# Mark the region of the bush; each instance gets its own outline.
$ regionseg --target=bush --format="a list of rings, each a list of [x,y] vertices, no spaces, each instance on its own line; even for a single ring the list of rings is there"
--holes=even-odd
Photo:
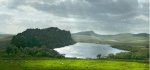
[[[20,52],[19,48],[13,45],[9,45],[6,49],[6,53],[9,55],[14,55]]]
[[[108,57],[108,58],[112,58],[123,59],[148,59],[149,57],[149,48],[145,47],[140,47],[127,45],[121,44],[119,45],[112,45],[113,48],[116,48],[129,51],[130,52],[124,52],[118,53],[115,55],[110,54]],[[148,46],[148,45],[147,44],[147,46]]]
[[[26,57],[30,56],[35,57],[46,57],[59,58],[64,58],[64,56],[59,54],[59,53],[52,49],[50,49],[44,46],[40,47],[35,47],[31,48],[27,47],[23,48],[19,48],[13,45],[11,45],[6,48],[6,52],[10,57],[10,55],[13,56],[11,55],[17,56]]]
[[[138,59],[138,60],[150,58],[149,57],[148,51],[140,52],[142,51],[138,52],[140,51],[136,52],[125,52],[117,53],[116,55],[112,54],[109,54],[108,58],[117,59]]]

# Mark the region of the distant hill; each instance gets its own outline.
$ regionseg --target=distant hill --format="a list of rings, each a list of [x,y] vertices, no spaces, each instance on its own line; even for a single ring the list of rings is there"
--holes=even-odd
[[[5,39],[11,38],[13,35],[9,34],[0,34],[0,40]]]
[[[141,44],[146,44],[144,43],[148,44],[149,36],[149,34],[144,33],[134,34],[128,33],[124,33],[113,35],[104,35],[96,34],[95,32],[91,31],[86,31],[84,32],[73,33],[72,35],[73,39],[78,42],[83,42],[98,43],[125,43],[126,45],[126,43]]]
[[[52,49],[55,48],[61,47],[74,44],[75,42],[72,38],[70,32],[68,31],[62,30],[55,27],[49,27],[51,28],[39,29],[27,29],[27,30],[23,32],[18,34],[12,38],[11,43],[12,44],[18,47],[33,47],[37,46],[38,47],[42,46],[46,46]]]
[[[99,35],[97,34],[93,31],[86,31],[82,32],[74,33],[74,35]]]
[[[150,35],[146,33],[140,33],[138,34],[134,34],[134,36],[141,36],[148,37]]]
[[[5,48],[7,48],[5,47],[9,45],[7,44],[9,44],[11,39],[12,39],[13,35],[9,34],[0,34],[0,49]]]

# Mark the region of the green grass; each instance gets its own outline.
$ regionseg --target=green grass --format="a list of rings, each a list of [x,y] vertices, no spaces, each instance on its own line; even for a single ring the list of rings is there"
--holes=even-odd
[[[149,64],[145,63],[135,62],[124,61],[112,60],[89,60],[73,59],[52,59],[42,60],[38,59],[34,60],[33,59],[31,60],[0,60],[0,69],[7,70],[148,70],[148,68]]]

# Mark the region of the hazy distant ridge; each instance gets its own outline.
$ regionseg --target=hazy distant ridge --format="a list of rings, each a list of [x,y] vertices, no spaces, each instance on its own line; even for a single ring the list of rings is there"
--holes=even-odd
[[[149,35],[150,34],[144,33],[135,34],[127,33],[122,33],[114,35],[102,35],[98,34],[93,31],[82,31],[84,32],[73,33],[72,36],[75,41],[80,42],[87,42],[102,43],[148,43]]]

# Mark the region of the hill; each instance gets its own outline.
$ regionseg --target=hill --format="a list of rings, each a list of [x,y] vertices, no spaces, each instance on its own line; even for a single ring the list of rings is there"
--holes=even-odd
[[[0,40],[4,40],[9,39],[14,35],[8,34],[0,34]]]
[[[50,27],[52,28],[38,29],[27,29],[27,30],[23,32],[18,34],[12,38],[11,43],[12,44],[18,47],[32,47],[36,46],[38,47],[43,46],[47,46],[47,47],[52,49],[55,48],[61,47],[74,44],[75,42],[72,38],[70,33],[69,31],[61,30],[55,27]]]
[[[97,34],[93,31],[85,31],[83,32],[74,33],[74,35],[91,35],[89,36],[94,35],[92,36],[97,35],[99,34]]]
[[[5,48],[7,47],[5,46],[8,46],[10,42],[11,38],[12,40],[13,35],[9,34],[0,34],[0,49]]]
[[[98,34],[93,31],[85,31],[83,32],[73,33],[72,36],[73,39],[78,42],[83,42],[98,43],[107,43],[112,44],[116,43],[117,44],[121,43],[126,44],[136,44],[140,45],[138,44],[142,45],[144,44],[144,45],[149,43],[149,37],[150,35],[146,33],[133,34],[129,33],[124,33],[113,35],[102,35]],[[12,39],[13,35],[7,34],[0,34],[0,46],[1,48],[3,44],[4,46],[4,43],[6,43]],[[29,28],[28,30],[30,30]]]
[[[141,45],[145,44],[148,44],[149,40],[149,34],[144,33],[134,34],[128,33],[124,33],[113,35],[104,35],[96,34],[95,32],[91,31],[86,31],[84,32],[80,32],[72,34],[73,39],[78,42],[83,42],[98,43],[108,43],[112,44],[117,43],[117,44],[121,43],[128,44],[143,44]]]

